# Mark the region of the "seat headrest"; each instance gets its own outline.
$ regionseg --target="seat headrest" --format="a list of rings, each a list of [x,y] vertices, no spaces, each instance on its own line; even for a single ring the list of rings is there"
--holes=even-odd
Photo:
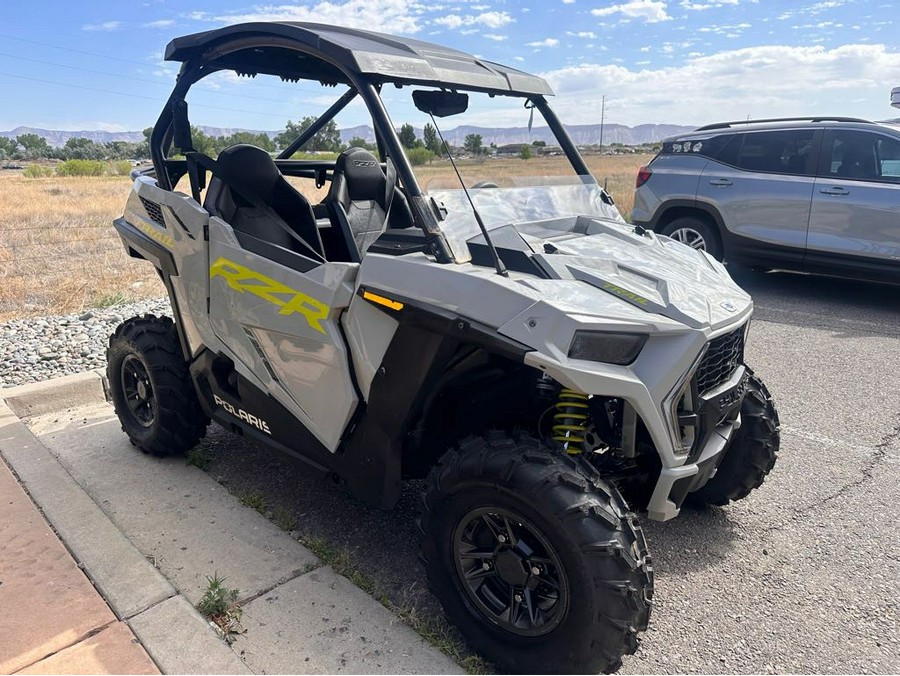
[[[271,200],[275,187],[281,178],[281,174],[273,159],[264,149],[248,144],[236,144],[221,151],[216,161],[233,175],[239,175],[244,185],[256,194],[266,201]]]
[[[344,174],[350,201],[378,200],[380,203],[384,198],[384,187],[385,175],[376,157],[363,148],[354,147],[345,151],[337,158],[335,171]]]

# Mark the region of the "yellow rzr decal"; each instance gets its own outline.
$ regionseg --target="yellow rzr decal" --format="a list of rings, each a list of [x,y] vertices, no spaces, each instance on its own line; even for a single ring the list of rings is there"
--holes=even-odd
[[[288,315],[295,313],[303,315],[310,327],[319,332],[326,333],[321,321],[327,318],[330,307],[300,291],[293,289],[279,282],[225,258],[221,257],[210,267],[210,278],[222,277],[231,288],[240,293],[249,292],[279,307],[279,314]]]
[[[610,282],[605,282],[602,289],[614,294],[624,299],[639,305],[646,305],[650,300],[629,290],[625,289]]]
[[[363,291],[363,297],[364,299],[389,308],[396,311],[403,309],[404,305],[403,303],[375,294],[369,291]]]
[[[158,243],[168,248],[174,247],[174,238],[170,235],[162,232],[156,228],[145,223],[139,221],[134,224],[136,228]]]

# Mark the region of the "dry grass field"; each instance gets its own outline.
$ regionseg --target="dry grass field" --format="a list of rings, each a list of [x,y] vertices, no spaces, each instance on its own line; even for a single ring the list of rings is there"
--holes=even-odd
[[[0,293],[0,322],[16,317],[75,312],[81,309],[164,295],[164,290],[152,267],[127,256],[111,224],[122,213],[131,185],[129,178],[117,176],[26,178],[19,172],[0,173]],[[500,180],[505,177],[567,174],[566,160],[560,157],[535,159],[492,159],[462,162],[461,171],[468,184],[483,180]],[[626,218],[631,210],[635,177],[638,167],[651,159],[646,155],[590,156],[585,159],[599,182],[605,183]],[[453,176],[449,163],[442,161],[417,169],[424,186],[435,180],[446,186]],[[321,191],[310,191],[309,198],[321,197]]]

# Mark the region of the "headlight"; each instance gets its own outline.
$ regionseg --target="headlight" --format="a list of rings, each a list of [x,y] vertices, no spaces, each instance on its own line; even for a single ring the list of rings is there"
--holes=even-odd
[[[634,362],[647,340],[648,336],[644,334],[598,332],[593,331],[576,331],[568,352],[570,358],[620,365],[627,365]]]

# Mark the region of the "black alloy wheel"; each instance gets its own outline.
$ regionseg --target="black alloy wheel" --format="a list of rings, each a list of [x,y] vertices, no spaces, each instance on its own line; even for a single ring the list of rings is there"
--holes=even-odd
[[[453,554],[462,587],[474,605],[489,621],[514,634],[522,636],[539,636],[552,632],[565,616],[569,601],[569,585],[558,556],[545,536],[523,517],[507,509],[493,508],[477,508],[461,519],[454,533]]]
[[[122,390],[125,396],[125,401],[127,409],[138,424],[144,427],[152,426],[156,413],[156,402],[151,381],[146,368],[142,361],[135,354],[128,354],[123,361],[120,372]]]

